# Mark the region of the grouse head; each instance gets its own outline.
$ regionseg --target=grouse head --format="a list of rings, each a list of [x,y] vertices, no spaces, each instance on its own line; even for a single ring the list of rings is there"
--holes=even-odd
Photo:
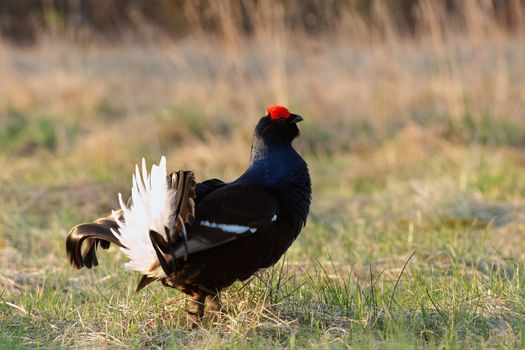
[[[281,144],[290,145],[293,140],[299,135],[299,130],[296,124],[304,119],[301,116],[296,114],[290,113],[286,107],[276,105],[268,108],[267,113],[264,117],[261,118],[255,129],[255,138],[262,139],[267,144]]]

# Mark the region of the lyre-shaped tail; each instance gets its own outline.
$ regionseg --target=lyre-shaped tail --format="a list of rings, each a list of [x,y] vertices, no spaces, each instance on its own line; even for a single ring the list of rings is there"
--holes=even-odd
[[[153,281],[167,276],[175,272],[178,263],[173,250],[177,247],[186,246],[188,239],[186,229],[193,222],[195,215],[195,179],[192,171],[178,171],[167,176],[166,167],[166,158],[162,157],[159,165],[153,165],[149,174],[146,168],[145,160],[143,159],[141,172],[136,165],[130,201],[125,205],[119,193],[120,210],[113,212],[111,217],[103,218],[89,224],[80,224],[71,229],[66,240],[66,249],[70,261],[75,267],[80,268],[84,267],[91,268],[98,265],[96,249],[99,244],[106,249],[113,243],[121,247],[122,251],[128,256],[129,260],[125,265],[126,269],[141,272],[143,276],[137,289],[142,288]]]

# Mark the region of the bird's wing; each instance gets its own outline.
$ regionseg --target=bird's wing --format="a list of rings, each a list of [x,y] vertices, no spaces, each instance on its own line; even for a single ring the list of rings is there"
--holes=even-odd
[[[196,214],[194,222],[188,230],[188,238],[187,247],[175,246],[175,256],[179,258],[199,251],[206,250],[256,232],[270,227],[277,219],[279,215],[279,205],[275,196],[265,186],[232,183],[221,187],[210,193],[199,202],[196,208]]]

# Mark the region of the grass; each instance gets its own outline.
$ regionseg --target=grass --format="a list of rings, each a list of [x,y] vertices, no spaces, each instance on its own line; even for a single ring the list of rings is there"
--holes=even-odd
[[[81,47],[52,36],[33,47],[23,49],[0,43],[0,144],[0,343],[6,348],[83,348],[92,347],[173,348],[181,346],[195,348],[521,348],[525,347],[525,155],[525,122],[524,47],[522,34],[488,33],[481,44],[473,31],[454,36],[444,32],[439,42],[427,37],[381,41],[371,34],[368,40],[345,41],[345,27],[328,40],[306,38],[297,33],[260,33],[249,39],[239,37],[211,40],[197,36],[183,41],[163,40],[148,42],[148,49],[134,43],[121,43],[115,48],[94,44]],[[278,265],[228,289],[223,296],[226,315],[222,321],[207,320],[195,331],[185,327],[186,298],[178,292],[156,285],[134,294],[138,276],[123,271],[124,256],[115,248],[100,253],[100,266],[93,270],[73,270],[66,262],[64,242],[69,228],[78,223],[95,219],[117,205],[116,192],[128,193],[134,163],[144,156],[151,162],[166,154],[170,169],[191,168],[200,180],[212,177],[232,180],[247,166],[252,129],[268,104],[285,103],[305,117],[296,146],[309,163],[313,181],[313,204],[307,226]]]
[[[63,244],[68,228],[81,221],[90,220],[115,205],[115,191],[126,191],[130,154],[137,152],[134,148],[113,162],[89,164],[85,159],[94,159],[101,150],[97,147],[88,150],[81,166],[75,161],[76,153],[56,158],[54,149],[38,149],[39,156],[4,154],[14,166],[24,167],[27,174],[2,176],[2,195],[5,206],[2,215],[2,268],[1,339],[11,347],[84,347],[98,345],[116,347],[166,347],[189,346],[201,348],[244,347],[328,348],[351,347],[363,348],[450,347],[523,347],[525,274],[523,263],[523,202],[525,183],[523,155],[513,146],[456,143],[443,138],[437,147],[389,164],[388,159],[428,144],[406,144],[406,129],[402,138],[393,137],[366,151],[349,151],[334,155],[307,153],[314,181],[314,203],[309,223],[284,260],[271,270],[263,272],[246,284],[238,283],[223,294],[227,315],[219,324],[207,319],[200,329],[189,331],[184,324],[185,296],[156,284],[137,295],[133,291],[138,278],[114,266],[122,266],[125,258],[115,249],[101,253],[101,266],[92,271],[74,271],[66,262]],[[210,158],[221,151],[209,148]],[[134,145],[138,151],[146,145]]]

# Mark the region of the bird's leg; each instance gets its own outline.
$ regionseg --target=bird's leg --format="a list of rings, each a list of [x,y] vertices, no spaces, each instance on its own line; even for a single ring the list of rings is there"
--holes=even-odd
[[[188,311],[188,325],[195,328],[202,319],[204,315],[205,303],[206,298],[206,294],[200,291],[198,292],[194,292],[190,301],[190,308]]]
[[[217,320],[221,320],[222,318],[222,313],[221,311],[222,307],[219,294],[218,292],[214,294],[208,294],[206,297],[206,303],[208,307],[208,311],[214,315],[214,316]]]

